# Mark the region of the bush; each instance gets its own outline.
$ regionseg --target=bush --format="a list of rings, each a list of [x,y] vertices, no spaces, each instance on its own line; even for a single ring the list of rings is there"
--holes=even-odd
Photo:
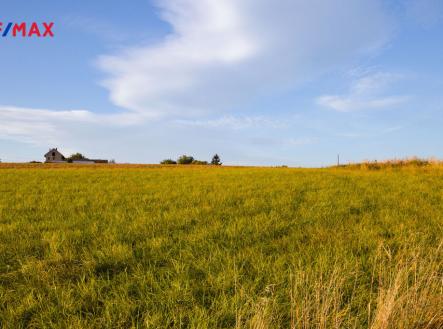
[[[191,156],[183,155],[179,157],[177,161],[178,164],[192,164],[194,160],[195,159]]]
[[[162,161],[161,160],[160,164],[165,165],[173,165],[177,164],[177,162],[171,159],[166,159]]]
[[[74,153],[76,154],[72,154],[67,160],[69,163],[69,160],[74,161],[88,160],[87,158],[80,153]]]
[[[191,163],[194,165],[208,165],[208,162],[206,161],[195,160]]]

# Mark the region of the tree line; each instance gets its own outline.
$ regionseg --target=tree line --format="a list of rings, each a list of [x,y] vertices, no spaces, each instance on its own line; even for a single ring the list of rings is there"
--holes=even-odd
[[[187,165],[191,164],[196,165],[222,165],[222,163],[220,158],[218,154],[215,154],[212,158],[211,162],[198,160],[196,159],[192,156],[184,155],[180,156],[177,160],[167,159],[161,161],[160,164],[167,165],[173,165],[177,164],[182,165]]]

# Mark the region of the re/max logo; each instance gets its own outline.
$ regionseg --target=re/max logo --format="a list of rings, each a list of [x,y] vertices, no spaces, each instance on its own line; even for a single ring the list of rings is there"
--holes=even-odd
[[[52,30],[54,23],[52,22],[44,22],[40,24],[35,22],[29,23],[15,23],[11,22],[7,23],[0,22],[0,33],[2,37],[12,36],[13,37],[54,37],[54,34]]]

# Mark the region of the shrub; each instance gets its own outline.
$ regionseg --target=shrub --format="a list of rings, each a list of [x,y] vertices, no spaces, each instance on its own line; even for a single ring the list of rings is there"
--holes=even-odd
[[[76,153],[74,154],[73,154],[68,158],[67,159],[68,162],[76,161],[87,160],[87,158],[80,153]],[[72,161],[69,161],[70,160]]]
[[[195,159],[191,156],[183,155],[179,157],[177,161],[178,164],[192,164],[194,160]]]
[[[177,164],[177,162],[171,159],[164,159],[166,160],[162,160],[160,163],[160,164],[165,165],[173,165]]]
[[[197,165],[208,165],[208,162],[206,161],[194,160],[192,163],[192,164]]]

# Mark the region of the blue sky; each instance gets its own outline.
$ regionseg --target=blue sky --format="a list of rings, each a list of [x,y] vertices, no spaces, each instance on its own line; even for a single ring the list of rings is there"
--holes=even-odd
[[[253,165],[321,166],[334,164],[338,152],[344,162],[418,156],[443,158],[443,42],[443,2],[439,0],[280,0],[172,0],[94,1],[78,0],[74,2],[48,0],[36,1],[7,1],[2,5],[1,22],[39,22],[54,21],[54,38],[0,38],[0,159],[11,162],[37,160],[51,147],[57,147],[67,155],[79,151],[90,157],[113,158],[119,162],[156,163],[165,158],[176,158],[183,153],[208,161],[214,153],[219,153],[226,164]]]

